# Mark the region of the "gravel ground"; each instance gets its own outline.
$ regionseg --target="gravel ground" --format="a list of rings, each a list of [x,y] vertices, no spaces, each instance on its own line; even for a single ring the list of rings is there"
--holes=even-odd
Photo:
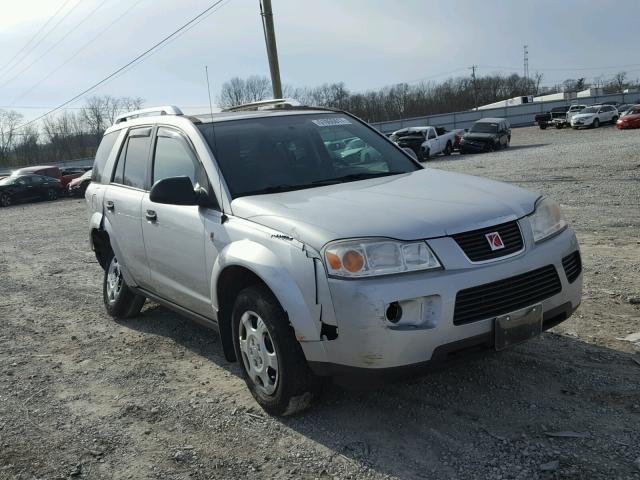
[[[12,207],[0,211],[0,479],[97,479],[324,478],[533,479],[640,479],[640,344],[619,339],[640,330],[640,280],[640,131],[620,132],[608,127],[589,131],[516,129],[510,149],[484,155],[443,157],[429,162],[429,166],[501,179],[548,194],[560,201],[582,244],[585,274],[583,306],[570,320],[534,341],[411,381],[365,392],[329,386],[318,406],[303,415],[285,420],[270,418],[257,407],[240,378],[238,365],[225,362],[217,335],[149,302],[140,318],[116,323],[106,316],[101,301],[101,271],[87,245],[85,209],[81,201],[69,200]]]

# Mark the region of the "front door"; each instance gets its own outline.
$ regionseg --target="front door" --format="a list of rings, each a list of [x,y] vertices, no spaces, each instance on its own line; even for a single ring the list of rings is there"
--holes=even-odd
[[[211,318],[213,314],[207,268],[207,257],[212,245],[205,231],[205,219],[209,214],[209,209],[196,206],[173,205],[153,203],[147,193],[142,200],[143,229],[144,241],[150,268],[152,292],[168,300],[192,311]],[[154,142],[153,155],[152,184],[165,178],[183,176],[190,178],[195,187],[210,190],[208,179],[187,137],[177,129],[166,127],[159,127]]]

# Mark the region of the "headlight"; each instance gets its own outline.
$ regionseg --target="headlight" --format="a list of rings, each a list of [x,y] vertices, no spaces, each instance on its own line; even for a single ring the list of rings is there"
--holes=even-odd
[[[328,244],[324,251],[325,261],[329,275],[344,277],[364,277],[391,274],[412,271],[439,269],[443,267],[425,242],[401,242],[393,240],[367,239],[355,239],[357,240],[339,241]]]
[[[559,206],[551,199],[544,197],[537,202],[535,210],[529,217],[533,232],[535,242],[537,243],[542,241],[565,229],[567,225]]]

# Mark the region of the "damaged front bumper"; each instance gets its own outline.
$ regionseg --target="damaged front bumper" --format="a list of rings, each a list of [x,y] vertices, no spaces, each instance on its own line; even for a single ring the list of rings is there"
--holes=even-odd
[[[404,372],[423,369],[448,360],[464,351],[493,348],[494,316],[459,325],[453,324],[458,291],[513,277],[551,264],[555,268],[562,287],[560,292],[539,301],[543,308],[543,329],[551,328],[569,317],[581,302],[582,274],[569,281],[562,260],[579,250],[574,231],[567,229],[556,237],[533,247],[514,257],[479,265],[456,263],[457,245],[448,237],[429,241],[431,246],[444,261],[455,266],[446,270],[353,280],[329,279],[329,289],[338,327],[336,339],[301,343],[312,370],[317,374],[336,376],[369,373],[395,378]],[[395,321],[393,306],[401,306],[402,315],[399,321]]]

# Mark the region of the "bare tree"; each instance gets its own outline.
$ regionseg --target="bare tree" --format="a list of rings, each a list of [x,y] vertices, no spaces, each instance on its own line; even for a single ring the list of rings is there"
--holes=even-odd
[[[223,83],[220,94],[218,98],[218,104],[222,107],[229,107],[258,101],[271,98],[271,84],[269,79],[265,77],[255,76],[251,76],[245,80],[238,77],[232,77],[228,82]]]
[[[0,163],[7,163],[8,158],[14,144],[16,135],[16,128],[23,117],[18,112],[11,110],[0,110]]]
[[[609,86],[616,92],[622,92],[628,86],[627,79],[627,72],[621,71],[614,75],[613,79],[610,81]]]

